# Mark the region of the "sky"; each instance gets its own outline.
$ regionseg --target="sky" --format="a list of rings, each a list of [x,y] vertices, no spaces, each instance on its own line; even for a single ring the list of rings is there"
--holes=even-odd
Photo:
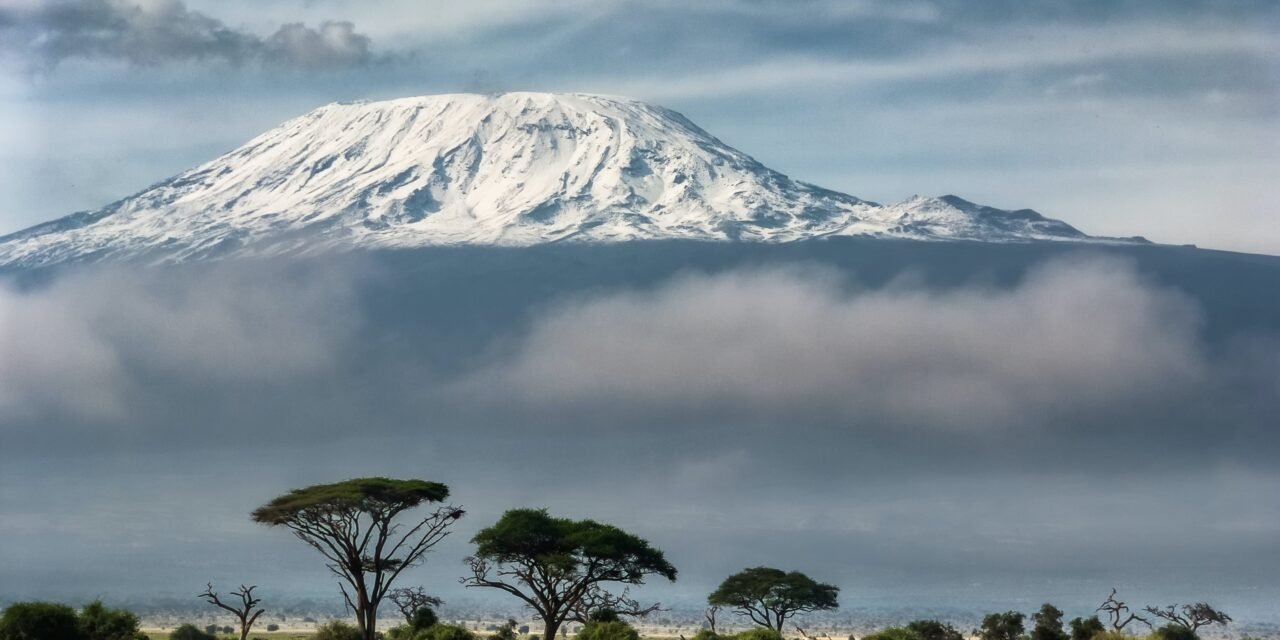
[[[82,210],[97,208],[238,146],[261,131],[327,102],[463,91],[530,90],[621,94],[675,108],[721,139],[791,177],[880,202],[951,193],[1000,208],[1032,208],[1098,235],[1143,235],[1155,241],[1270,254],[1280,253],[1274,184],[1280,162],[1280,9],[1269,1],[1088,2],[811,0],[711,0],[700,2],[599,0],[446,2],[318,0],[5,0],[0,3],[0,120],[9,124],[0,130],[0,233]]]
[[[682,573],[675,585],[645,585],[644,596],[696,606],[721,577],[754,563],[780,564],[841,585],[851,610],[872,603],[1036,608],[1047,598],[1084,615],[1115,585],[1142,605],[1210,600],[1243,620],[1279,622],[1280,494],[1280,324],[1278,259],[1142,247],[1086,249],[856,241],[794,245],[634,246],[437,250],[400,263],[393,257],[345,256],[300,263],[220,263],[151,269],[104,265],[29,276],[0,273],[0,597],[191,596],[208,582],[260,584],[265,594],[338,594],[311,549],[248,520],[248,511],[290,488],[364,474],[445,481],[469,515],[413,578],[455,602],[469,535],[512,507],[534,507],[616,523],[662,547]],[[549,90],[624,94],[674,108],[729,144],[796,178],[880,202],[946,192],[998,207],[1031,207],[1092,233],[1280,255],[1273,183],[1280,170],[1280,6],[1273,2],[624,1],[0,0],[0,232],[107,203],[226,151],[279,122],[327,102],[459,91]]]
[[[0,598],[141,600],[163,595],[184,600],[206,584],[256,584],[278,601],[304,595],[337,604],[338,593],[315,553],[287,534],[250,522],[249,511],[291,488],[372,474],[444,481],[467,513],[447,542],[404,578],[459,604],[483,597],[457,586],[470,536],[510,508],[543,507],[560,516],[597,519],[639,534],[666,552],[681,577],[637,589],[642,598],[693,609],[729,573],[757,563],[799,570],[844,588],[844,616],[866,625],[869,608],[973,614],[1013,608],[1029,612],[1048,599],[1074,615],[1087,614],[1113,586],[1143,605],[1209,600],[1246,624],[1277,622],[1280,457],[1280,308],[1257,297],[1280,283],[1276,260],[1201,258],[1157,268],[1138,248],[1040,254],[1018,248],[923,244],[907,262],[873,243],[832,254],[857,258],[853,265],[791,245],[687,247],[665,257],[659,245],[460,251],[386,258],[328,256],[309,263],[229,262],[156,269],[104,265],[31,281],[0,279]],[[999,260],[1030,255],[1008,273]]]

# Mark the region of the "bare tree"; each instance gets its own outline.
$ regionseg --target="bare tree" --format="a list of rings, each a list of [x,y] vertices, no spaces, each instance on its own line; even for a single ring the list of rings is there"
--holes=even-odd
[[[1130,623],[1136,621],[1151,626],[1149,621],[1131,612],[1129,607],[1123,602],[1115,599],[1117,591],[1114,587],[1111,593],[1100,607],[1095,610],[1106,613],[1109,617],[1109,623],[1114,631],[1121,631]]]
[[[258,617],[265,611],[262,607],[255,609],[261,600],[253,596],[252,592],[257,587],[241,585],[238,590],[232,591],[231,594],[239,598],[241,602],[228,604],[221,601],[217,593],[213,591],[211,583],[207,583],[206,591],[196,596],[205,599],[209,603],[230,612],[237,617],[240,623],[240,640],[245,640]]]
[[[581,598],[571,607],[569,615],[566,620],[585,624],[590,621],[593,613],[607,610],[619,615],[638,618],[642,618],[657,611],[663,611],[659,602],[645,607],[629,596],[629,588],[624,588],[620,594],[616,595],[607,592],[598,585],[591,585],[583,594]]]
[[[412,623],[415,612],[424,607],[437,608],[443,604],[443,600],[438,597],[428,595],[422,586],[411,588],[405,587],[391,590],[388,594],[389,599],[395,604],[408,623]]]
[[[1195,632],[1200,627],[1212,624],[1218,624],[1225,625],[1233,620],[1224,612],[1216,609],[1206,603],[1196,603],[1179,607],[1175,605],[1170,605],[1162,609],[1151,606],[1145,607],[1146,611],[1153,615]]]
[[[718,633],[717,628],[717,616],[721,608],[719,605],[711,605],[704,612],[704,616],[709,626],[710,631],[714,634]]]

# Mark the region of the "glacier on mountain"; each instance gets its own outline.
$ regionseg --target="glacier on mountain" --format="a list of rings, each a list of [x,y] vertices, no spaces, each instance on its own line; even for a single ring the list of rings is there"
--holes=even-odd
[[[0,238],[0,265],[36,266],[71,261],[128,260],[175,262],[230,256],[309,254],[328,250],[466,244],[519,246],[553,242],[610,242],[652,239],[784,242],[816,237],[850,235],[934,240],[1123,242],[1088,236],[1065,223],[1029,210],[1006,211],[974,204],[953,196],[913,198],[886,206],[793,180],[721,142],[676,112],[629,99],[583,94],[508,93],[499,95],[456,94],[326,105],[266,132],[227,154],[95,211],[81,212]]]

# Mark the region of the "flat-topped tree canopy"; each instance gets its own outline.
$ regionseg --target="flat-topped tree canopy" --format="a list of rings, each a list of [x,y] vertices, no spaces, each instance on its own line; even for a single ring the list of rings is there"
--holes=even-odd
[[[441,506],[416,521],[397,522],[399,515],[422,504],[443,502],[449,495],[449,488],[441,483],[415,479],[400,480],[381,477],[368,477],[295,489],[268,502],[251,513],[252,520],[271,526],[284,526],[326,558],[329,570],[341,579],[340,585],[346,603],[356,614],[357,623],[365,640],[375,640],[378,608],[402,570],[422,562],[426,553],[449,533],[449,527],[465,512],[456,506]]]
[[[545,566],[558,566],[572,571],[581,564],[589,562],[593,565],[592,581],[635,583],[647,575],[658,575],[675,581],[677,570],[665,558],[664,554],[645,540],[611,525],[589,520],[574,520],[552,517],[543,509],[516,509],[507,511],[497,523],[476,533],[472,541],[477,547],[475,557],[498,563],[526,562],[532,559]]]
[[[798,571],[787,572],[771,567],[757,567],[746,569],[727,578],[708,598],[708,603],[714,606],[727,606],[761,626],[772,628],[781,633],[784,621],[798,613],[834,609],[838,606],[838,587],[818,582]]]
[[[497,523],[478,532],[471,541],[477,546],[475,555],[468,559],[473,574],[461,581],[467,587],[497,588],[517,597],[534,610],[544,624],[543,640],[554,640],[560,625],[568,619],[588,620],[592,609],[611,609],[621,614],[641,616],[657,609],[657,605],[643,608],[626,594],[610,594],[604,586],[610,583],[638,586],[647,576],[656,575],[675,581],[677,571],[661,551],[644,540],[617,527],[592,520],[575,520],[553,517],[542,509],[514,509],[506,512]]]
[[[415,479],[404,480],[381,477],[351,479],[335,483],[314,485],[300,489],[295,489],[270,501],[252,512],[251,516],[254,521],[270,525],[286,524],[303,513],[319,511],[343,511],[347,510],[369,513],[388,513],[392,515],[424,503],[441,502],[449,497],[449,488],[442,483]]]

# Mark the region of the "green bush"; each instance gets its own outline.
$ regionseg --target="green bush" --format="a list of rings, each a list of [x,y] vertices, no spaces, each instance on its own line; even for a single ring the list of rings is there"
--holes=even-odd
[[[580,640],[639,640],[639,635],[635,628],[625,622],[618,620],[611,621],[593,621],[586,624],[576,637]]]
[[[355,626],[339,620],[334,620],[318,627],[316,632],[313,637],[313,640],[363,640],[363,637],[359,629]]]
[[[414,635],[414,630],[406,625],[402,624],[389,629],[384,633],[385,640],[410,640]]]
[[[708,629],[701,629],[693,636],[692,640],[721,640],[724,637]]]
[[[86,640],[75,611],[66,605],[44,602],[19,602],[6,608],[0,618],[0,640]]]
[[[920,640],[920,636],[915,632],[907,628],[899,627],[890,627],[866,636],[862,640]]]
[[[1105,632],[1105,627],[1096,615],[1086,618],[1076,617],[1069,622],[1071,640],[1091,640],[1098,634]]]
[[[615,610],[608,608],[600,608],[590,613],[587,622],[616,622],[620,621],[619,615]]]
[[[94,601],[85,606],[79,614],[79,623],[86,640],[140,640],[143,634],[139,631],[139,620],[137,616],[127,610],[106,608],[100,601]]]
[[[783,640],[782,635],[773,629],[769,628],[758,627],[735,634],[729,637],[735,640]]]
[[[413,640],[477,640],[477,635],[464,627],[459,625],[441,624],[437,624],[429,628],[421,630],[417,630],[413,636]]]
[[[183,624],[169,634],[169,640],[217,640],[215,636],[199,629],[191,624]]]
[[[415,610],[409,621],[409,627],[415,631],[419,631],[431,628],[439,623],[439,618],[432,608],[428,606],[422,606]]]
[[[518,640],[518,635],[516,632],[517,622],[513,619],[508,619],[504,624],[496,628],[492,636],[492,640]]]
[[[1111,630],[1105,630],[1094,635],[1091,640],[1135,640],[1134,636],[1127,635],[1124,632]]]
[[[1151,636],[1156,640],[1199,640],[1198,636],[1195,632],[1188,628],[1180,625],[1169,624],[1155,630]]]

